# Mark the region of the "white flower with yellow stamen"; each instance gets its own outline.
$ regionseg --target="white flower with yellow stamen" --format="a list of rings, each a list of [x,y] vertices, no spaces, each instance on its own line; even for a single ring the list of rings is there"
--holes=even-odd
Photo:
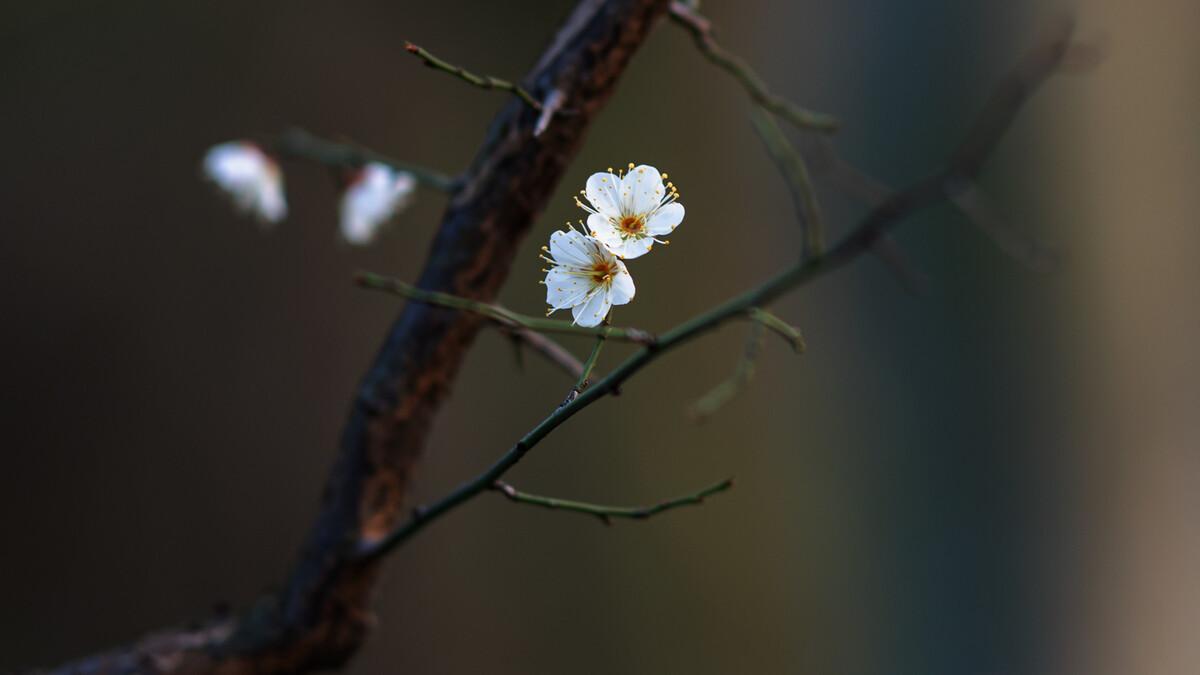
[[[636,166],[630,162],[627,172],[614,174],[611,168],[607,172],[595,173],[587,180],[586,189],[581,193],[587,198],[587,204],[576,197],[577,205],[589,212],[587,226],[593,235],[618,257],[629,259],[636,258],[649,252],[654,243],[668,243],[658,238],[672,232],[684,218],[684,207],[677,202],[679,194],[672,183],[663,183],[667,176],[648,164]]]
[[[205,155],[203,165],[205,175],[230,196],[236,207],[251,214],[267,223],[277,223],[286,216],[287,209],[284,194],[282,174],[277,163],[256,144],[245,141],[233,141],[213,146]]]
[[[543,259],[551,264],[544,282],[547,288],[546,300],[551,309],[546,314],[570,307],[576,324],[586,327],[598,326],[607,317],[612,306],[627,304],[635,295],[634,283],[623,262],[617,258],[597,239],[574,230],[552,232],[549,248],[543,247]]]

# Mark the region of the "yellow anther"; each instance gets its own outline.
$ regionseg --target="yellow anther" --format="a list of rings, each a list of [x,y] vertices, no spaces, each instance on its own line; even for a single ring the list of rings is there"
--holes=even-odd
[[[664,172],[664,173],[661,174],[662,179],[665,180],[669,178],[668,174]]]

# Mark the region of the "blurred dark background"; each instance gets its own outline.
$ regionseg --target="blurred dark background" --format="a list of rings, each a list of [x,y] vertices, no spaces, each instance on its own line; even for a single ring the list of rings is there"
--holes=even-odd
[[[778,313],[804,328],[810,351],[801,358],[769,340],[752,387],[703,427],[689,423],[686,406],[732,371],[744,330],[733,325],[670,356],[556,433],[511,476],[527,490],[612,503],[645,503],[736,474],[738,487],[700,508],[606,529],[580,517],[519,507],[487,495],[441,522],[393,556],[377,600],[379,628],[349,673],[891,673],[1194,673],[1200,602],[1195,408],[1199,401],[1196,201],[1200,154],[1196,2],[1080,1],[1081,36],[1106,38],[1108,61],[1091,76],[1054,78],[1015,125],[983,183],[1016,227],[1065,246],[1069,261],[1057,275],[1038,275],[1007,258],[949,206],[912,219],[897,237],[932,282],[923,298],[907,294],[870,258],[779,303]],[[293,124],[453,173],[468,163],[503,95],[480,91],[423,68],[402,50],[406,38],[473,70],[516,78],[532,63],[572,2],[341,2],[6,2],[0,10],[4,218],[0,230],[4,470],[0,472],[0,673],[53,664],[207,613],[217,602],[242,607],[283,579],[314,513],[350,395],[399,304],[350,286],[356,268],[416,278],[445,200],[427,191],[374,248],[353,250],[335,240],[336,186],[322,167],[285,164],[291,218],[270,232],[237,215],[199,178],[199,157],[216,141],[269,137]],[[765,277],[791,260],[800,245],[785,187],[752,134],[743,92],[699,57],[684,33],[664,23],[642,49],[515,266],[501,301],[527,313],[543,307],[536,250],[555,227],[580,214],[569,199],[590,172],[629,161],[655,163],[679,186],[689,214],[670,247],[631,264],[640,292],[618,321],[660,330]],[[747,58],[782,95],[843,119],[838,148],[862,168],[900,186],[939,166],[989,89],[1056,8],[1040,3],[851,0],[847,2],[705,2],[726,46]],[[439,420],[415,489],[422,500],[479,471],[563,397],[563,376],[535,358],[519,370],[503,338],[484,332]],[[835,234],[845,232],[863,208],[822,191]],[[608,348],[600,367],[614,365],[624,349]]]

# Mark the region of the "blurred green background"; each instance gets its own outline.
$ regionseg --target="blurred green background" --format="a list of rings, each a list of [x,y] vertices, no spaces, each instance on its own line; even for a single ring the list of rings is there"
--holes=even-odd
[[[1016,123],[983,183],[1016,227],[1065,246],[1068,262],[1057,275],[1039,275],[1006,258],[950,207],[909,221],[897,237],[931,281],[924,297],[911,297],[870,257],[778,303],[778,313],[804,328],[810,351],[801,358],[769,339],[753,386],[703,427],[689,423],[686,406],[732,371],[745,329],[732,325],[673,354],[557,432],[510,476],[521,489],[603,502],[642,504],[735,474],[738,487],[701,508],[606,528],[584,518],[520,507],[487,495],[445,519],[393,556],[377,598],[379,628],[348,673],[500,673],[1189,673],[1200,659],[1196,447],[1200,393],[1197,218],[1200,6],[1193,1],[1080,0],[1081,37],[1103,39],[1109,60],[1092,75],[1055,77]],[[4,222],[0,229],[4,468],[0,475],[0,673],[60,662],[208,612],[216,602],[241,607],[282,580],[314,514],[349,398],[399,304],[350,286],[356,268],[416,278],[445,200],[427,191],[374,248],[353,250],[335,240],[336,186],[322,167],[285,164],[291,218],[271,232],[235,215],[199,178],[198,160],[210,144],[299,126],[453,173],[467,164],[502,98],[425,69],[402,50],[406,38],[473,70],[516,78],[532,63],[572,2],[170,2],[57,1],[0,8]],[[570,198],[591,172],[630,161],[656,164],[679,186],[689,215],[668,248],[631,263],[639,294],[618,321],[658,331],[767,276],[793,259],[800,242],[786,189],[753,135],[743,92],[701,59],[682,30],[662,24],[639,54],[517,262],[501,301],[533,314],[544,304],[536,250],[563,220],[580,217]],[[1045,3],[851,0],[846,2],[711,2],[703,4],[728,48],[746,57],[781,94],[844,120],[837,147],[863,169],[900,186],[938,167],[989,89],[1056,9]],[[533,357],[519,370],[504,339],[483,333],[439,419],[414,491],[428,500],[480,470],[562,399],[567,382]],[[836,236],[864,209],[822,190]],[[600,367],[614,365],[625,348],[608,348]]]

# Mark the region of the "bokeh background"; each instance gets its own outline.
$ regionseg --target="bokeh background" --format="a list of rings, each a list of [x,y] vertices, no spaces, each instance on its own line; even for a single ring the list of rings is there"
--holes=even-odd
[[[923,297],[906,294],[875,259],[865,259],[779,303],[777,312],[805,329],[810,351],[803,358],[768,340],[754,385],[705,426],[689,423],[686,406],[734,368],[744,329],[733,325],[670,356],[549,438],[511,477],[526,490],[614,503],[647,503],[735,474],[738,487],[701,508],[613,527],[484,497],[436,525],[393,557],[378,596],[379,629],[348,673],[409,673],[1192,673],[1200,659],[1200,530],[1197,519],[1200,380],[1198,282],[1200,6],[1192,0],[1079,0],[1081,37],[1103,39],[1109,58],[1092,75],[1055,77],[1017,122],[983,182],[1014,226],[1065,247],[1068,261],[1056,275],[1035,274],[1008,258],[949,206],[910,220],[897,237],[931,281]],[[514,77],[527,69],[572,3],[567,0],[271,2],[57,0],[0,7],[3,144],[0,277],[3,469],[0,475],[0,673],[54,664],[208,612],[218,602],[240,607],[282,580],[314,514],[349,398],[399,304],[350,286],[356,268],[416,278],[445,200],[427,191],[374,248],[353,250],[335,240],[336,187],[320,166],[285,164],[292,217],[272,232],[235,215],[197,175],[205,147],[234,137],[266,138],[293,124],[451,172],[467,164],[502,98],[424,69],[402,51],[405,38],[476,70]],[[785,187],[753,136],[742,91],[699,57],[682,31],[664,24],[639,54],[519,259],[501,301],[529,313],[542,307],[536,247],[576,210],[569,198],[591,171],[628,161],[651,162],[672,174],[689,212],[671,247],[632,264],[640,292],[619,322],[660,330],[787,265],[800,245]],[[939,166],[993,83],[1058,8],[1042,2],[712,2],[704,3],[728,47],[747,58],[781,94],[844,119],[837,146],[861,167],[899,186]],[[484,332],[439,420],[415,490],[433,498],[487,464],[563,397],[563,376],[534,358],[519,370],[503,338]],[[823,190],[834,232],[844,232],[863,209]],[[609,347],[600,366],[613,365],[623,349]]]

